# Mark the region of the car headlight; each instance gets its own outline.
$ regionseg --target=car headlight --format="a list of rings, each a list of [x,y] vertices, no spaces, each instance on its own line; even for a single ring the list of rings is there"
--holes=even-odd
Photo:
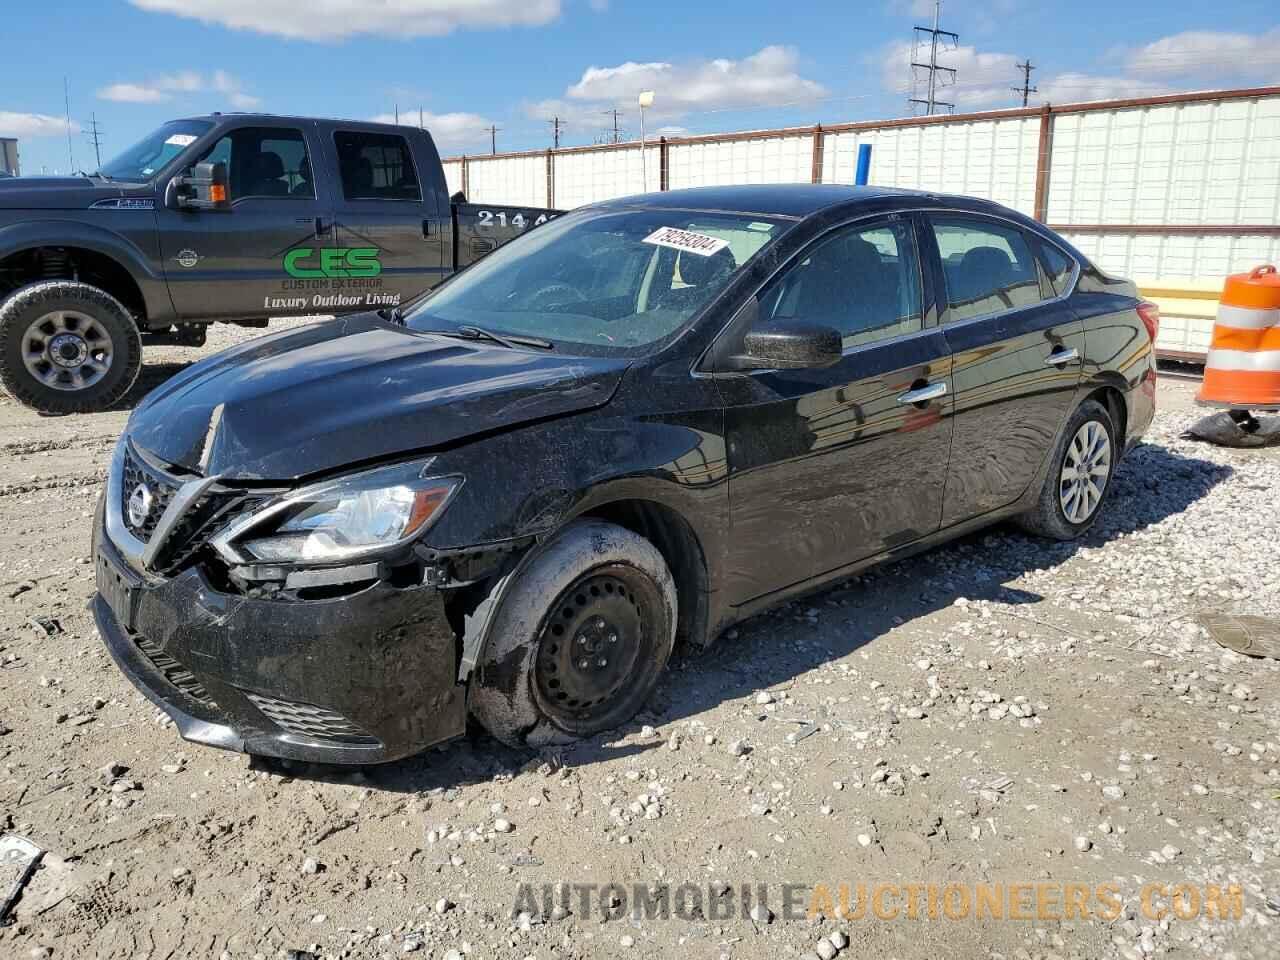
[[[214,539],[214,546],[231,563],[331,563],[366,557],[406,543],[424,531],[439,516],[463,481],[460,477],[426,476],[431,460],[384,467],[299,489],[268,502],[260,510],[237,522]]]

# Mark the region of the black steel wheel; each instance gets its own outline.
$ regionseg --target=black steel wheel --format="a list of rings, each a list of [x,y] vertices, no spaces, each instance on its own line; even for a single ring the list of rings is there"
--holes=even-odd
[[[564,591],[552,605],[539,639],[534,672],[535,691],[544,710],[567,730],[581,724],[596,725],[624,705],[638,665],[652,659],[655,624],[662,622],[661,595],[652,580],[631,566],[614,564],[591,571]]]
[[[631,531],[596,520],[575,522],[535,553],[509,583],[495,584],[485,603],[494,604],[490,630],[470,683],[470,711],[496,738],[513,745],[541,746],[589,736],[625,723],[639,711],[655,687],[674,644],[677,610],[675,585],[664,559],[653,544]],[[481,604],[475,623],[489,619]]]

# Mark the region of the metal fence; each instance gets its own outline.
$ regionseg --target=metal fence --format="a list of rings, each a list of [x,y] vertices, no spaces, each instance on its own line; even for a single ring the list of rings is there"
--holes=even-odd
[[[1178,281],[1219,282],[1225,274],[1280,259],[1280,86],[973,113],[666,139],[648,145],[643,166],[638,143],[453,158],[445,163],[451,190],[463,190],[471,201],[569,207],[640,192],[719,184],[805,182],[852,183],[859,144],[872,143],[871,184],[983,196],[1050,224],[1106,270],[1157,285]],[[1203,329],[1173,322],[1162,340],[1178,339],[1185,326],[1188,351],[1197,352]],[[1177,353],[1180,343],[1162,341],[1162,347]]]

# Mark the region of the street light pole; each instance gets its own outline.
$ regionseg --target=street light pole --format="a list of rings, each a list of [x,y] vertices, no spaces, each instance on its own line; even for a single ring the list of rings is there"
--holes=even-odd
[[[644,91],[639,94],[638,103],[640,110],[641,140],[641,152],[642,168],[643,192],[648,192],[647,173],[647,159],[645,127],[645,110],[653,105],[655,95],[654,91]]]

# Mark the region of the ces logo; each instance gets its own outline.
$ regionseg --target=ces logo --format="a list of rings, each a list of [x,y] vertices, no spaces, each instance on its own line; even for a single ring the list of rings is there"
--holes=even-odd
[[[285,255],[283,261],[284,270],[292,277],[299,279],[343,278],[369,278],[378,276],[382,271],[377,248],[296,248]]]

